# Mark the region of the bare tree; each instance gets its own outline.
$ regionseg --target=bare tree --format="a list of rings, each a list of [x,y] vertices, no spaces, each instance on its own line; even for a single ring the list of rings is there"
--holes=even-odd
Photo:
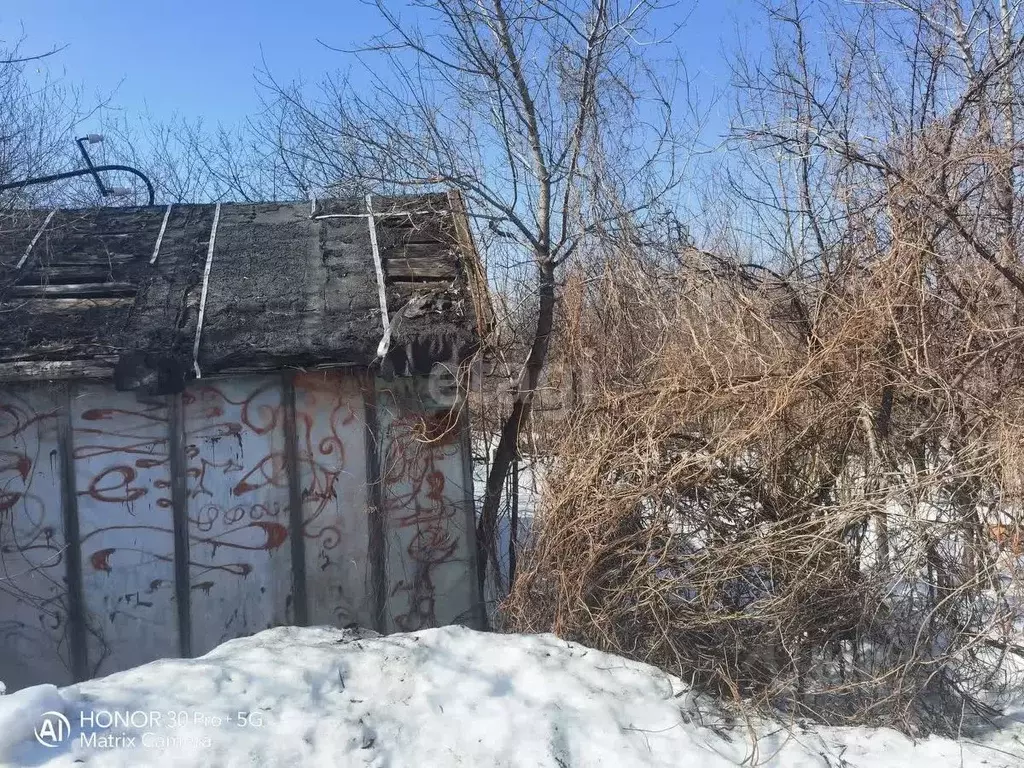
[[[879,202],[896,184],[942,220],[961,244],[1017,290],[1024,292],[1024,277],[1013,263],[1019,225],[1017,169],[1021,144],[1019,112],[1023,103],[1017,92],[1024,62],[1024,25],[1018,0],[979,0],[972,2],[909,0],[876,0],[854,7],[839,3],[816,4],[792,0],[768,6],[774,32],[770,66],[741,61],[736,73],[740,102],[734,136],[757,150],[769,150],[784,161],[759,186],[777,195],[771,202],[785,224],[788,256],[832,268],[840,234],[854,211]],[[813,235],[814,254],[807,251],[807,235]],[[857,190],[854,199],[843,199],[849,189]],[[828,30],[813,36],[811,29]]]
[[[994,703],[1016,683],[1005,654],[1024,654],[1012,633],[1020,618],[1021,430],[1024,330],[1022,325],[1020,84],[1024,38],[1018,3],[945,1],[848,3],[789,1],[767,4],[769,48],[736,64],[738,106],[724,192],[735,214],[725,255],[687,249],[673,262],[645,249],[627,250],[582,293],[577,345],[596,351],[599,383],[566,423],[536,543],[506,609],[518,628],[556,631],[672,668],[730,696],[742,695],[835,722],[882,722],[960,734],[967,719],[982,727]]]
[[[103,121],[103,133],[116,156],[122,161],[144,170],[153,182],[158,200],[169,203],[195,203],[225,200],[251,202],[304,198],[312,186],[308,180],[293,173],[282,160],[283,154],[278,142],[267,135],[272,122],[269,113],[263,111],[236,127],[209,126],[200,118],[191,119],[179,115],[163,121],[150,115],[134,117],[116,115]]]
[[[419,21],[409,21],[382,0],[375,2],[388,31],[358,52],[360,84],[342,77],[327,78],[313,97],[301,84],[283,85],[267,75],[267,83],[278,97],[277,141],[296,176],[311,175],[321,183],[351,181],[384,191],[445,187],[460,190],[468,201],[479,235],[491,243],[486,254],[492,281],[498,271],[529,284],[533,318],[521,358],[511,364],[509,403],[487,479],[478,532],[482,583],[488,559],[496,563],[495,534],[502,492],[541,381],[556,315],[559,268],[586,249],[588,242],[669,202],[682,177],[676,88],[684,82],[661,46],[655,21],[664,5],[653,0],[544,0],[535,3],[522,0],[418,0],[412,3]]]
[[[41,52],[27,52],[21,40],[7,46],[0,43],[0,183],[18,181],[67,169],[77,153],[73,143],[76,128],[89,114],[81,108],[78,93],[64,82],[46,77],[39,83],[30,82],[27,68],[60,53],[58,49]],[[58,187],[25,189],[0,193],[0,209],[9,212],[11,208],[43,199],[68,200],[77,198],[79,190],[74,187]]]

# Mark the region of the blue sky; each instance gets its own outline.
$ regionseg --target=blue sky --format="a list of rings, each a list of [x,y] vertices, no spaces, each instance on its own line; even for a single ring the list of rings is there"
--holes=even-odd
[[[159,120],[176,115],[229,125],[238,123],[259,107],[253,75],[263,57],[277,80],[288,80],[300,76],[313,81],[325,72],[350,68],[350,58],[319,45],[317,37],[335,47],[354,47],[380,29],[375,10],[356,0],[90,0],[4,0],[0,9],[0,36],[9,42],[25,33],[27,50],[42,50],[60,44],[68,48],[42,65],[82,88],[88,100],[107,96],[130,117],[147,112]],[[703,100],[726,87],[728,74],[722,52],[764,19],[754,0],[703,0],[695,4],[684,1],[661,18],[687,20],[677,39]]]

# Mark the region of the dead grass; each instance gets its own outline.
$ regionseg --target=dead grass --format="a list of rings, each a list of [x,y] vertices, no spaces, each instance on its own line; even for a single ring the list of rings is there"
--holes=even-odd
[[[1020,560],[1009,544],[1020,532],[1020,453],[1024,440],[1024,332],[988,273],[969,263],[941,259],[896,220],[891,238],[841,272],[795,284],[692,250],[682,258],[618,253],[605,264],[569,277],[556,370],[574,384],[565,415],[545,430],[556,460],[521,573],[503,609],[515,630],[548,631],[657,665],[729,698],[830,722],[886,724],[912,732],[956,732],[964,719],[981,725],[1007,683],[1006,648],[1023,604],[1020,582],[1008,576]]]

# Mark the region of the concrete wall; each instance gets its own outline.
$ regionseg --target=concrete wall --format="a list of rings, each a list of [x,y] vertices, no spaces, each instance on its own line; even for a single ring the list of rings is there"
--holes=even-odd
[[[473,557],[473,511],[466,425],[449,411],[423,406],[432,399],[420,382],[371,382],[363,376],[334,372],[203,379],[174,397],[144,398],[97,383],[0,386],[0,677],[11,690],[45,681],[62,684],[131,667],[159,657],[202,654],[225,640],[286,623],[368,626],[385,631],[402,631],[455,622],[475,625],[479,615]]]
[[[466,442],[462,422],[450,412],[426,413],[403,407],[401,403],[420,399],[393,385],[379,389],[377,403],[380,437],[382,507],[385,511],[386,591],[386,631],[412,631],[427,626],[468,622],[477,583],[473,553],[464,544],[473,537],[464,527],[464,508],[473,505],[471,462],[465,451]]]
[[[90,676],[97,676],[177,653],[174,581],[173,505],[169,456],[169,408],[164,398],[141,403],[132,393],[117,392],[98,385],[85,385],[75,388],[70,399],[71,453],[81,556],[81,579],[86,629],[87,656]],[[60,509],[60,493],[53,495],[53,505]]]
[[[66,685],[72,681],[68,641],[68,593],[66,581],[66,544],[61,502],[60,409],[49,391],[41,388],[0,392],[0,678],[10,690],[45,681]]]

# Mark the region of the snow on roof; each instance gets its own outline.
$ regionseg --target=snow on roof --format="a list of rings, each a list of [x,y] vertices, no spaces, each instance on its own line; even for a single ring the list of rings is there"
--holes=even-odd
[[[576,766],[721,768],[743,764],[798,768],[951,768],[958,766],[1019,767],[1024,759],[1024,715],[984,743],[931,738],[915,742],[890,729],[830,728],[762,721],[730,722],[709,699],[693,694],[680,680],[649,666],[547,636],[485,634],[455,627],[379,637],[367,631],[282,627],[225,643],[202,658],[165,660],[63,689],[40,685],[0,698],[0,764],[46,766],[238,767],[370,765],[413,768],[457,766]]]

